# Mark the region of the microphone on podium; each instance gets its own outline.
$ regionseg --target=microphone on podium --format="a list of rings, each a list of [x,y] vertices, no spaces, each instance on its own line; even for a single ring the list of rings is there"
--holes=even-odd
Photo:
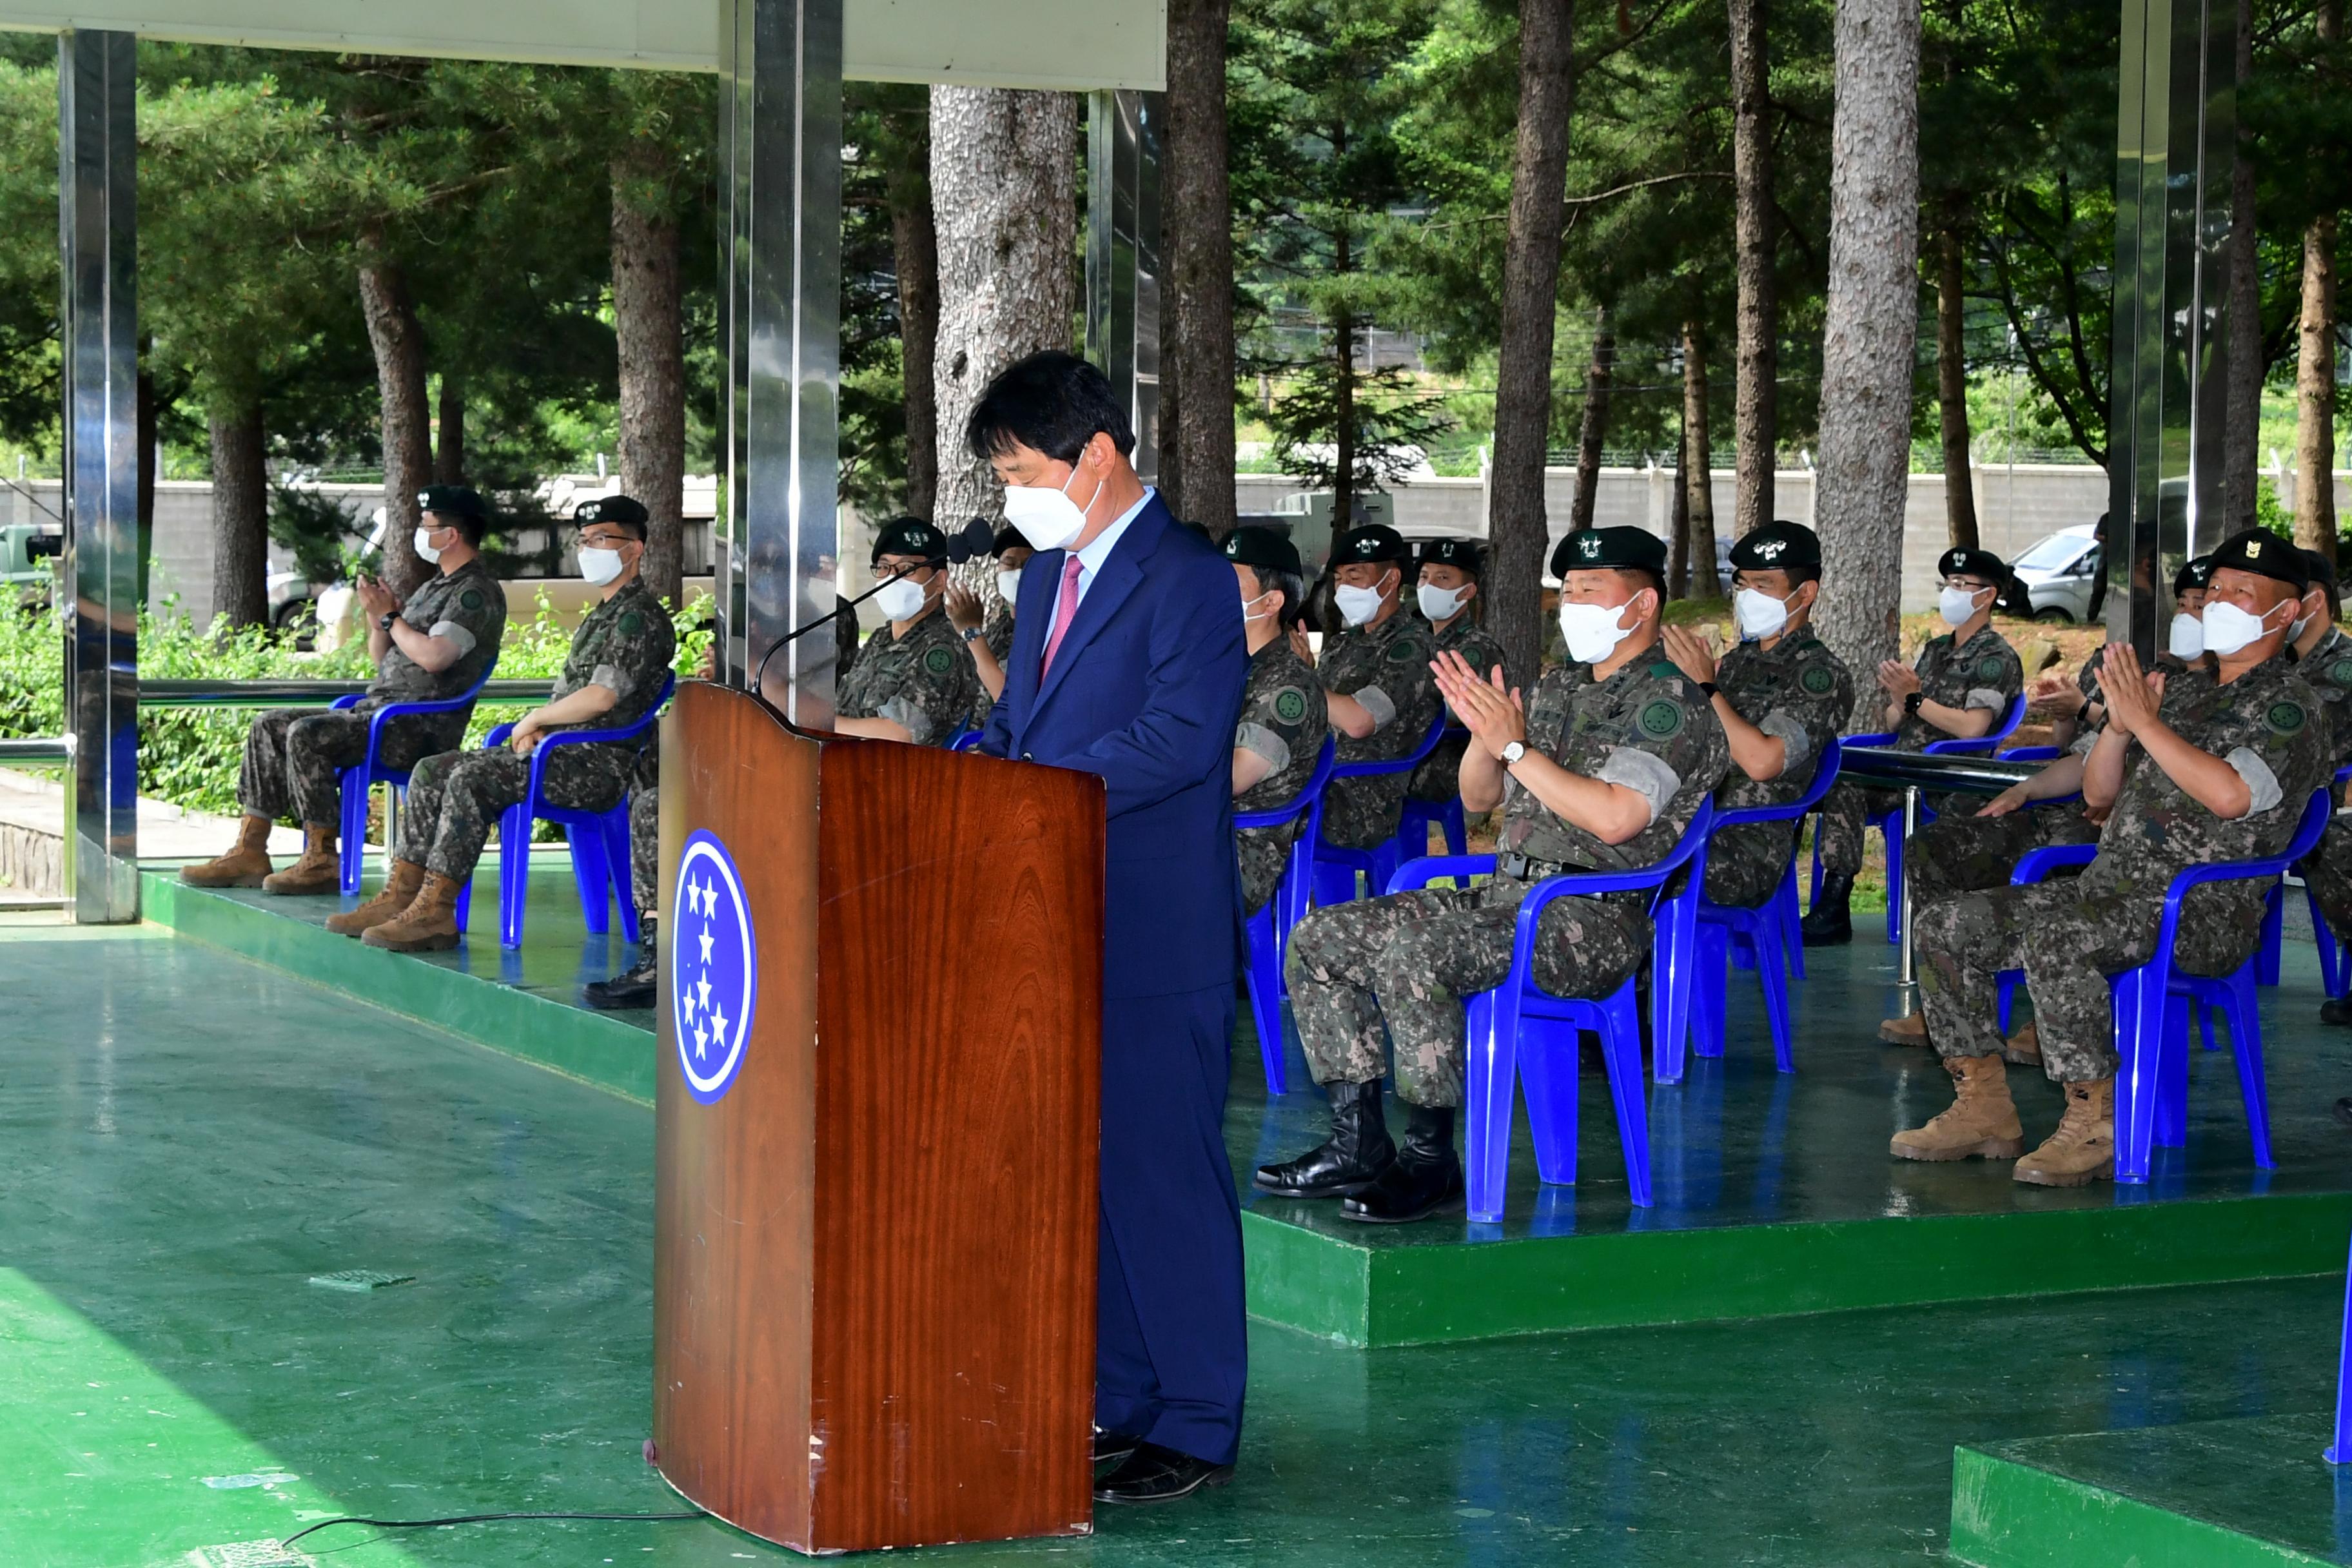
[[[949,564],[961,564],[990,554],[996,532],[986,518],[973,517],[960,530],[948,536],[944,557]],[[831,626],[842,608],[852,607],[875,595],[893,579],[886,577],[844,606],[837,606],[833,613],[786,634],[771,646],[748,680],[746,689],[764,701],[761,689],[767,664],[782,649],[816,628]]]

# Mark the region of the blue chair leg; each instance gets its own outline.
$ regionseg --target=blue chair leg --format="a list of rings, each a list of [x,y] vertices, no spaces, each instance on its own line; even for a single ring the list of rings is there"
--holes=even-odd
[[[2160,975],[2150,985],[2149,965],[2118,976],[2113,991],[2119,1060],[2115,1096],[2116,1178],[2120,1184],[2147,1183],[2158,1089],[2157,1071],[2161,1052],[2162,1019],[2166,988]]]
[[[1634,981],[1629,979],[1604,1005],[1610,1026],[1602,1033],[1604,1056],[1616,1111],[1632,1205],[1643,1208],[1653,1207],[1645,1086],[1640,1068],[1639,1016]]]
[[[528,893],[531,830],[531,818],[526,808],[518,805],[500,815],[500,945],[508,949],[520,949]]]
[[[340,773],[340,891],[347,897],[361,891],[365,831],[370,792],[365,768],[342,769]]]
[[[2251,977],[2242,967],[2225,983],[2231,997],[2230,1033],[2255,1165],[2264,1169],[2275,1169],[2268,1124],[2266,1086],[2262,1050],[2258,1005]]]
[[[1540,1181],[1552,1185],[1570,1185],[1576,1181],[1579,1138],[1579,1029],[1569,1024],[1552,1019],[1533,1017],[1522,1013],[1517,1074],[1524,1091]],[[1509,1129],[1507,1110],[1499,1131],[1507,1142]]]
[[[1761,982],[1768,1021],[1774,1046],[1777,1070],[1782,1073],[1793,1073],[1792,1026],[1788,981],[1777,946],[1779,933],[1769,911],[1759,911],[1753,927],[1757,934],[1757,970]]]
[[[2352,1264],[2347,1264],[2346,1302],[2339,1344],[2339,1361],[2333,1443],[2324,1452],[2323,1456],[2329,1463],[2339,1464],[2352,1463]]]
[[[2013,1003],[2015,992],[2021,978],[2021,972],[2012,970],[2001,971],[1998,977],[1998,999],[1997,1013],[1999,1027],[2004,1037],[2012,1033]]]
[[[2274,884],[2266,899],[2260,947],[2258,951],[2258,984],[2274,988],[2280,982],[2283,935],[2284,884]]]
[[[1282,995],[1281,959],[1272,901],[1248,918],[1245,928],[1248,953],[1246,979],[1253,1020],[1258,1037],[1266,1089],[1270,1096],[1287,1093]]]
[[[2315,893],[2306,882],[2305,892],[2325,990],[2330,999],[2341,999],[2352,986],[2352,955],[2337,943],[2322,910]]]
[[[606,934],[610,926],[609,890],[610,878],[602,832],[573,823],[564,825],[583,917],[588,932],[596,935]]]
[[[1792,978],[1802,980],[1807,975],[1801,926],[1801,912],[1799,902],[1795,860],[1792,857],[1774,903],[1780,926],[1781,945]]]
[[[453,920],[457,929],[461,936],[468,932],[470,925],[471,897],[472,885],[469,878],[459,885],[454,900]]]
[[[1652,1025],[1654,1050],[1671,1040],[1679,1053],[1688,1034],[1691,1014],[1692,973],[1695,966],[1697,891],[1694,888],[1679,897],[1661,902],[1655,912],[1652,982]]]
[[[1904,847],[1901,813],[1897,812],[1882,820],[1882,837],[1885,846],[1887,909],[1886,917],[1887,942],[1891,944],[1899,944],[1902,939],[1903,888],[1905,884]]]
[[[1713,920],[1699,922],[1695,937],[1689,1049],[1702,1058],[1717,1059],[1724,1054],[1727,1011],[1729,932],[1725,925]],[[1681,1082],[1684,1067],[1684,1041],[1653,1041],[1653,1055],[1658,1082]]]
[[[631,838],[626,798],[604,815],[600,823],[607,872],[614,902],[618,909],[624,939],[632,945],[640,942],[642,931],[640,915],[635,904],[630,873],[631,860]]]
[[[1474,1222],[1493,1223],[1502,1219],[1516,1075],[1517,1008],[1505,1006],[1491,990],[1470,998],[1467,1010],[1465,1050],[1465,1163],[1468,1217]],[[1568,1131],[1572,1139],[1575,1121],[1570,1119]]]
[[[1457,858],[1468,854],[1465,810],[1458,794],[1441,808],[1440,820],[1448,853]]]
[[[2178,1148],[2185,1146],[2187,1094],[2189,1076],[2189,1014],[2198,1005],[2192,994],[2173,993],[2165,996],[2153,1137],[2154,1146]]]

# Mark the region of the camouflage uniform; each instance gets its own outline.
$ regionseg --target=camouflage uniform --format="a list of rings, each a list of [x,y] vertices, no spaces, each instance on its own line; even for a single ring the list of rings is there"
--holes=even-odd
[[[1964,645],[1956,647],[1949,633],[1932,639],[1923,647],[1915,662],[1925,700],[1955,709],[1988,710],[1998,718],[2024,686],[2021,662],[2007,642],[1989,624]],[[1819,837],[1824,870],[1851,879],[1862,868],[1864,819],[1900,809],[1901,793],[1841,780],[1823,801]],[[1953,738],[1917,715],[1905,715],[1895,730],[1895,749],[1917,752],[1932,742]],[[1943,795],[1926,798],[1924,804],[1938,815],[1971,809],[1968,795]]]
[[[642,919],[653,919],[658,914],[658,778],[659,760],[658,728],[647,731],[645,743],[637,756],[629,793],[631,843],[631,879],[633,899]]]
[[[2352,762],[2352,637],[2333,625],[2308,656],[2298,661],[2297,670],[2316,692],[2327,712],[2332,768]],[[2295,867],[2317,900],[2324,921],[2339,942],[2352,942],[2352,819],[2333,818],[2316,850]]]
[[[1234,746],[1269,761],[1272,771],[1233,803],[1237,813],[1270,810],[1293,801],[1313,775],[1328,727],[1326,697],[1313,669],[1296,654],[1286,636],[1278,636],[1251,657]],[[1304,813],[1279,827],[1236,830],[1244,910],[1254,913],[1272,897],[1293,844],[1307,816]]]
[[[502,812],[526,798],[533,758],[504,746],[443,752],[420,762],[411,777],[400,858],[460,882],[470,879],[489,831]],[[616,692],[614,708],[584,723],[550,726],[543,736],[578,728],[621,729],[644,717],[658,696],[675,654],[675,632],[667,612],[641,581],[625,586],[582,620],[551,696],[558,700],[593,683]],[[586,811],[608,811],[626,793],[636,763],[636,742],[590,742],[558,746],[547,758],[541,784],[550,805]]]
[[[1407,793],[1414,800],[1439,803],[1452,802],[1459,793],[1457,768],[1469,742],[1465,735],[1448,735],[1412,774]],[[1445,630],[1433,635],[1435,650],[1458,652],[1482,679],[1505,659],[1499,642],[1466,612],[1457,616]]]
[[[1011,608],[1000,603],[989,610],[982,623],[981,638],[994,658],[1001,672],[1009,672],[1009,655],[1013,635],[1013,616]],[[971,714],[967,721],[973,730],[984,729],[996,701],[978,679],[975,665],[975,694]]]
[[[1427,624],[1401,608],[1380,625],[1342,630],[1326,637],[1318,668],[1327,693],[1354,697],[1375,718],[1375,732],[1363,739],[1338,737],[1338,762],[1392,761],[1409,755],[1421,743],[1442,705],[1429,664],[1433,656]],[[1322,836],[1330,845],[1370,849],[1392,837],[1398,830],[1408,778],[1402,773],[1334,781],[1327,791]]]
[[[942,609],[933,606],[900,637],[887,627],[868,637],[850,675],[838,686],[836,708],[838,718],[882,718],[904,726],[915,744],[943,746],[973,714],[976,696],[984,697],[975,665]]]
[[[1753,781],[1734,763],[1727,767],[1717,804],[1725,809],[1789,805],[1810,788],[1822,748],[1840,734],[1853,711],[1854,698],[1852,674],[1807,625],[1783,636],[1768,650],[1760,641],[1741,641],[1719,660],[1715,684],[1742,719],[1784,742],[1785,757],[1781,776],[1767,782]],[[1705,894],[1715,904],[1751,908],[1762,904],[1780,883],[1792,856],[1799,824],[1792,822],[1728,827],[1714,835],[1709,842]]]
[[[1963,894],[1920,908],[1916,919],[1922,1002],[1930,1037],[1945,1057],[1980,1058],[2004,1049],[1997,1021],[1997,976],[2004,969],[2022,969],[2034,1009],[2046,1072],[2063,1083],[2112,1079],[2117,1065],[2108,978],[2152,957],[2170,878],[2189,865],[2278,853],[2289,842],[2314,790],[2328,777],[2327,735],[2315,693],[2289,663],[2273,658],[2225,686],[2208,671],[2193,670],[2168,679],[2160,716],[2181,738],[2235,766],[2253,792],[2252,809],[2242,818],[2224,822],[2198,803],[2134,743],[2126,758],[2122,790],[2099,839],[2099,858],[2075,879]],[[2257,947],[2268,885],[2255,879],[2209,884],[2189,893],[2178,928],[2176,960],[2191,973],[2225,974]]]
[[[427,672],[394,644],[387,647],[366,695],[352,708],[333,710],[276,710],[256,717],[246,739],[237,795],[244,812],[275,821],[290,816],[302,825],[332,828],[340,824],[340,772],[364,760],[371,713],[390,702],[448,700],[475,685],[498,657],[507,617],[504,593],[478,557],[454,571],[435,576],[416,590],[398,614],[412,628],[458,645],[461,656],[442,672]],[[404,716],[386,723],[379,752],[381,763],[402,770],[461,742],[470,716],[470,708],[446,712]]]
[[[1670,849],[1725,771],[1727,742],[1703,694],[1670,663],[1639,657],[1601,683],[1581,664],[1546,674],[1528,705],[1527,743],[1570,771],[1633,788],[1649,799],[1655,814],[1649,826],[1623,845],[1611,846],[1554,815],[1514,779],[1506,779],[1497,875],[1469,890],[1437,889],[1380,897],[1317,911],[1296,928],[1286,968],[1300,1036],[1317,1082],[1369,1082],[1382,1076],[1384,1021],[1400,1098],[1421,1106],[1461,1103],[1465,994],[1495,986],[1509,971],[1518,906],[1537,881],[1565,869],[1616,870],[1654,864]],[[1634,973],[1653,944],[1649,891],[1557,899],[1541,915],[1534,978],[1553,994],[1588,998],[1606,995]]]

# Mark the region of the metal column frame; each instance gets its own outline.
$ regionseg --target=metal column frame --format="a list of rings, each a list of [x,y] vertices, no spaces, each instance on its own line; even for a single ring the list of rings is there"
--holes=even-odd
[[[66,728],[72,743],[66,790],[66,881],[77,922],[125,923],[139,919],[136,830],[138,753],[137,324],[135,293],[135,36],[130,32],[67,30],[59,40],[59,191],[65,523],[64,538]]]
[[[1125,394],[1137,442],[1133,466],[1146,482],[1156,481],[1160,440],[1161,225],[1160,179],[1163,93],[1120,89],[1089,94],[1088,192],[1086,245],[1086,355],[1104,370],[1116,390]]]
[[[2229,205],[2235,152],[2235,9],[2229,0],[2123,0],[2119,71],[2116,255],[2110,391],[2109,635],[2152,658],[2159,644],[2173,567],[2218,543],[2227,525],[2221,503],[2225,417]]]
[[[843,0],[730,0],[721,43],[719,106],[724,217],[720,321],[730,365],[723,478],[725,497],[719,583],[724,679],[740,687],[786,634],[832,616],[836,594],[843,42]],[[835,639],[812,633],[770,661],[762,688],[795,723],[829,730],[834,720]]]

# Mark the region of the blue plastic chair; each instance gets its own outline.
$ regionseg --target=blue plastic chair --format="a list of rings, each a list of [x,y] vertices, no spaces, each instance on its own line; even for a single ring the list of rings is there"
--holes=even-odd
[[[501,813],[499,826],[499,940],[502,949],[520,948],[526,909],[533,819],[551,820],[565,828],[585,926],[593,935],[609,931],[608,890],[620,908],[624,939],[634,944],[640,939],[640,922],[630,883],[631,840],[627,796],[602,813],[558,806],[544,798],[543,777],[549,757],[559,746],[590,742],[625,742],[639,740],[656,721],[676,684],[674,676],[667,678],[654,704],[634,723],[612,729],[564,730],[544,735],[534,749],[525,798]],[[461,934],[469,929],[471,880],[457,891],[454,919]],[[514,726],[507,722],[494,728],[485,741],[485,750],[506,744]]]
[[[361,890],[369,800],[373,786],[381,782],[404,793],[410,770],[392,768],[381,763],[381,748],[385,724],[398,717],[454,711],[468,712],[495,670],[498,659],[494,656],[475,685],[457,697],[440,700],[393,702],[372,711],[363,761],[340,772],[340,892],[350,897]],[[332,710],[348,710],[364,699],[362,693],[334,700]]]
[[[2339,1363],[2333,1442],[2323,1452],[2323,1458],[2331,1464],[2352,1464],[2352,1267],[2347,1267],[2346,1301],[2339,1342]]]
[[[1441,827],[1448,854],[1458,856],[1467,854],[1465,815],[1458,792],[1443,802],[1418,799],[1409,795],[1404,798],[1398,837],[1401,862],[1427,856],[1428,836],[1431,826]],[[1468,737],[1468,730],[1457,724],[1449,724],[1441,737],[1441,743]]]
[[[1312,845],[1312,902],[1320,908],[1353,900],[1358,895],[1358,878],[1360,873],[1374,890],[1383,889],[1402,861],[1420,857],[1401,854],[1401,840],[1396,837],[1370,850],[1331,846],[1321,839],[1319,823]],[[1334,763],[1333,780],[1411,773],[1437,746],[1447,730],[1447,714],[1442,707],[1424,736],[1410,755],[1391,760]]]
[[[1285,964],[1291,932],[1308,910],[1307,894],[1311,880],[1312,841],[1319,832],[1323,796],[1335,765],[1336,741],[1327,733],[1314,773],[1297,795],[1281,806],[1234,816],[1235,829],[1279,827],[1304,814],[1307,817],[1289,851],[1288,863],[1267,903],[1249,916],[1244,927],[1247,948],[1245,976],[1254,1022],[1258,1037],[1267,1093],[1277,1096],[1288,1092],[1284,1030]]]
[[[982,737],[982,731],[967,726],[960,726],[950,735],[944,744],[944,749],[956,752],[965,752],[976,749]]]
[[[1885,920],[1888,943],[1898,945],[1901,940],[1902,890],[1905,884],[1902,815],[1900,808],[1866,819],[1866,826],[1877,828],[1885,845],[1888,898]],[[2019,726],[2027,710],[2027,698],[2021,693],[2011,698],[2001,717],[1986,735],[1974,738],[1950,738],[1926,743],[1922,754],[1965,754],[1994,752]],[[1843,738],[1844,747],[1884,747],[1895,742],[1895,731],[1853,734]],[[1824,873],[1817,833],[1811,859],[1811,898],[1818,900]],[[1917,821],[1923,826],[1936,817],[1923,802]]]
[[[1791,940],[1777,892],[1760,907],[1719,906],[1701,895],[1696,912],[1696,927],[1691,1014],[1692,1047],[1701,1058],[1718,1058],[1724,1053],[1729,973],[1734,953],[1744,947],[1761,984],[1779,1071],[1794,1072],[1785,950]],[[1718,810],[1714,817],[1709,838],[1727,826],[1800,820],[1813,810],[1833,784],[1842,758],[1842,743],[1832,739],[1817,759],[1814,774],[1803,795],[1789,805]],[[1661,1037],[1654,1043],[1653,1061],[1656,1082],[1680,1082],[1684,1072],[1685,1038]],[[1780,887],[1792,894],[1795,845]]]
[[[2316,896],[2305,881],[2305,889],[2325,992],[2330,999],[2343,999],[2352,989],[2352,956],[2340,947],[2327,925]],[[2261,985],[2275,987],[2280,982],[2283,945],[2284,886],[2283,882],[2268,899],[2256,979]],[[2333,777],[2334,789],[2339,793],[2347,782],[2352,782],[2352,763],[2337,769]]]
[[[1540,912],[1556,898],[1661,888],[1685,865],[1692,885],[1703,879],[1705,845],[1713,817],[1712,802],[1704,802],[1678,842],[1660,862],[1633,872],[1562,874],[1536,883],[1517,910],[1511,969],[1498,986],[1466,998],[1465,1159],[1469,1219],[1490,1224],[1502,1218],[1515,1090],[1523,1077],[1540,1179],[1556,1186],[1574,1184],[1578,1152],[1578,1041],[1582,1031],[1600,1036],[1616,1111],[1631,1201],[1637,1208],[1653,1206],[1646,1097],[1642,1068],[1636,976],[1629,978],[1603,1001],[1560,998],[1539,990],[1531,975]],[[1436,878],[1492,871],[1493,856],[1425,858],[1400,868],[1386,886],[1391,893],[1423,887]]]

